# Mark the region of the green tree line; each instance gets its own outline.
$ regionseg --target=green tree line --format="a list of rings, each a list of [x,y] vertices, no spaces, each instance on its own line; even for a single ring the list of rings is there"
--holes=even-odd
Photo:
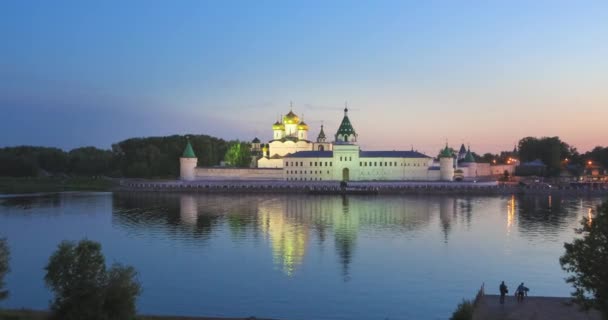
[[[67,152],[57,148],[26,146],[0,148],[0,176],[19,177],[28,177],[46,175],[99,176],[152,178],[153,177],[175,177],[179,175],[179,159],[187,142],[186,136],[180,135],[160,137],[132,138],[113,144],[111,150],[105,150],[92,147],[83,147],[74,149]],[[481,156],[474,153],[475,161],[490,163],[506,163],[508,158],[515,157],[523,163],[539,159],[547,166],[546,175],[557,175],[566,167],[583,169],[590,162],[608,168],[608,147],[599,146],[581,155],[574,147],[556,137],[525,137],[519,141],[516,155],[512,152],[505,152],[495,155],[488,153]],[[223,161],[234,167],[247,167],[251,161],[249,143],[237,141],[228,141],[206,135],[190,135],[189,139],[198,158],[198,166],[214,166]]]
[[[150,178],[155,177],[174,177],[179,175],[179,159],[189,139],[198,159],[199,166],[212,166],[217,165],[224,160],[230,158],[231,165],[245,167],[249,165],[250,160],[248,143],[237,141],[228,141],[206,135],[189,135],[188,138],[180,134],[171,136],[139,138],[132,138],[113,144],[111,150],[106,150],[93,147],[82,147],[67,151],[56,148],[31,146],[21,146],[0,148],[0,176],[11,177],[30,177],[50,175],[93,176],[130,177]],[[228,155],[229,150],[233,151]]]
[[[590,160],[592,164],[602,166],[608,169],[608,147],[604,147],[598,146],[590,151],[583,153],[579,153],[577,149],[569,144],[563,141],[558,137],[526,137],[521,139],[518,143],[516,151],[504,151],[499,154],[486,153],[482,155],[472,153],[477,162],[486,163],[507,164],[509,159],[516,159],[523,163],[538,160],[542,161],[547,167],[546,174],[550,176],[556,176],[563,170],[567,169],[580,172],[589,164]]]

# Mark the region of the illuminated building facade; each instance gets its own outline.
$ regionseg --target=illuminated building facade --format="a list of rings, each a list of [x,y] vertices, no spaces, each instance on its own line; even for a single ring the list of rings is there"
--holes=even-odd
[[[301,151],[285,155],[282,159],[284,176],[285,180],[292,181],[336,181],[399,180],[442,180],[451,181],[453,174],[448,177],[448,173],[441,176],[440,172],[449,171],[449,166],[453,172],[452,160],[434,167],[433,158],[413,150],[409,151],[362,151],[357,144],[358,135],[348,116],[348,109],[345,107],[342,121],[334,136],[334,141],[330,150],[311,150]],[[442,169],[442,165],[448,167]]]
[[[281,121],[277,121],[272,125],[273,135],[273,139],[267,144],[262,147],[262,155],[257,161],[257,168],[282,168],[284,163],[283,158],[288,155],[303,151],[322,150],[331,150],[332,144],[326,141],[326,137],[322,126],[315,142],[308,140],[309,126],[298,116],[290,109],[289,113],[281,117]]]
[[[328,142],[323,125],[315,141],[308,140],[309,126],[295,114],[292,110],[272,125],[273,139],[267,144],[261,144],[259,139],[255,138],[252,142],[252,169],[231,169],[201,168],[196,166],[196,159],[189,142],[181,160],[181,180],[222,179],[308,181],[448,181],[503,175],[506,170],[512,175],[515,165],[494,166],[487,163],[477,163],[470,149],[465,149],[463,144],[458,153],[447,145],[440,151],[437,162],[431,157],[413,150],[405,151],[362,151],[357,143],[358,135],[348,115],[348,108],[345,108],[341,123],[333,137],[333,142]]]

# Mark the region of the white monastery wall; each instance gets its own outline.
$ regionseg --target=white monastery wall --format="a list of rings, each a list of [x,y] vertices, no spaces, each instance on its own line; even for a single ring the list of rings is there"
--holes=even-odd
[[[282,168],[283,166],[283,159],[260,158],[257,162],[258,168]]]
[[[198,180],[283,180],[283,169],[271,169],[249,168],[217,168],[197,167],[195,170],[195,179]]]

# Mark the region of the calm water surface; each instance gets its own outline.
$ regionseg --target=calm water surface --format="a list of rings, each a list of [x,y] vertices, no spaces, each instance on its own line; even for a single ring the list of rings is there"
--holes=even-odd
[[[582,216],[592,215],[600,199],[539,196],[527,197],[379,196],[236,195],[110,193],[64,193],[47,195],[0,197],[0,237],[7,237],[12,251],[11,272],[7,278],[11,297],[2,304],[7,307],[47,308],[51,296],[43,282],[43,267],[60,241],[86,238],[101,242],[108,264],[115,261],[135,266],[145,289],[137,304],[140,312],[150,314],[269,317],[283,319],[447,319],[461,298],[472,298],[483,281],[489,291],[495,291],[502,279],[512,288],[524,280],[534,295],[568,296],[570,289],[562,280],[565,276],[558,263],[564,243],[575,238],[574,230]]]

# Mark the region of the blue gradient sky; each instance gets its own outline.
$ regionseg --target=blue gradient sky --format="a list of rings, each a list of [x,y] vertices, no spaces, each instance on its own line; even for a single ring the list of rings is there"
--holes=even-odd
[[[396,1],[392,2],[324,1],[9,1],[0,1],[0,146],[24,144],[56,146],[67,149],[88,144],[109,149],[111,143],[130,137],[191,133],[204,133],[230,139],[271,138],[271,126],[279,114],[289,112],[289,100],[312,128],[311,135],[316,137],[321,120],[332,134],[341,120],[344,101],[349,102],[351,119],[364,149],[417,149],[433,155],[448,138],[451,144],[469,143],[479,153],[510,149],[521,136],[559,136],[583,151],[608,142],[608,1]]]

